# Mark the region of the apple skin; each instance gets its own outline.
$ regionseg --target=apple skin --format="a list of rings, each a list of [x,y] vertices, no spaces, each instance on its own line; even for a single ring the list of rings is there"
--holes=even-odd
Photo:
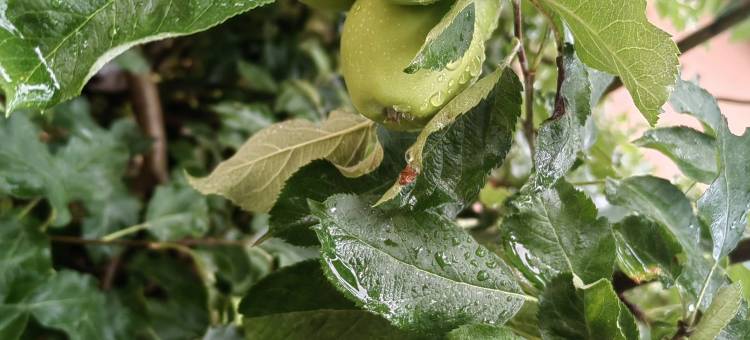
[[[354,2],[354,0],[299,0],[304,4],[318,10],[335,12],[348,10]]]
[[[389,0],[357,0],[352,7],[344,24],[341,42],[341,60],[342,72],[354,106],[361,114],[394,130],[417,130],[422,128],[443,106],[459,93],[476,81],[480,74],[485,57],[484,43],[496,26],[500,8],[500,0],[477,0],[477,20],[471,44],[462,58],[449,64],[442,70],[420,70],[410,75],[403,71],[418,53],[431,29],[436,26],[452,5],[453,1],[440,1],[432,5],[418,6],[405,6],[396,4]]]
[[[445,0],[389,0],[391,3],[399,5],[405,5],[409,6],[410,5],[414,6],[427,5],[433,4],[439,1],[447,1]]]

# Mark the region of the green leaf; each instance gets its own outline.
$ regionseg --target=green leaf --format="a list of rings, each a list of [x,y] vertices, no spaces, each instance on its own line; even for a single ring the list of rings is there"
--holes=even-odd
[[[659,282],[654,282],[641,285],[625,291],[621,295],[623,299],[638,308],[642,315],[642,320],[646,320],[649,327],[650,339],[669,339],[678,331],[678,322],[683,319],[685,314],[684,307],[679,287],[675,286],[669,289],[664,289],[663,285]]]
[[[158,187],[148,205],[145,218],[148,231],[158,239],[164,241],[175,240],[186,237],[200,237],[208,231],[209,227],[208,205],[205,197],[191,188],[181,181],[174,181],[169,184]]]
[[[464,207],[476,201],[490,171],[502,163],[511,145],[513,133],[521,108],[521,85],[517,77],[510,68],[502,67],[460,94],[450,102],[430,121],[417,138],[416,142],[407,152],[408,165],[406,170],[418,174],[411,184],[400,178],[379,201],[378,205],[394,200],[390,204],[420,210],[437,207],[442,208],[450,214],[454,214]]]
[[[484,61],[485,42],[489,39],[496,28],[501,8],[502,2],[467,0],[454,1],[450,10],[445,14],[441,20],[428,34],[424,43],[415,57],[403,71],[412,75],[420,70],[439,71],[445,69],[452,70],[462,65],[474,70],[480,70]],[[463,63],[459,63],[466,55],[471,56],[481,56]],[[431,3],[437,1],[431,0],[426,2]]]
[[[542,124],[539,130],[537,140],[537,150],[534,156],[536,169],[536,185],[550,187],[559,179],[563,177],[573,166],[577,158],[578,153],[583,150],[583,142],[586,122],[591,113],[591,86],[588,73],[586,68],[577,57],[571,45],[567,45],[564,50],[562,65],[564,74],[564,78],[559,95],[559,101],[552,118]]]
[[[272,111],[267,105],[259,104],[249,104],[238,102],[222,102],[215,105],[211,106],[211,110],[218,114],[221,120],[222,127],[219,133],[220,142],[224,145],[230,146],[236,150],[240,148],[247,138],[274,123],[274,119]]]
[[[231,289],[228,289],[232,295],[241,296],[245,294],[251,286],[273,271],[277,259],[261,247],[253,247],[249,246],[223,247],[206,247],[200,248],[195,251],[202,259],[206,263],[209,268],[213,269],[217,277],[230,285]]]
[[[104,325],[110,326],[115,324],[108,321],[107,317],[113,315],[112,311],[114,307],[97,288],[93,278],[76,272],[64,270],[50,276],[42,280],[32,281],[16,282],[26,286],[22,290],[26,294],[17,294],[21,291],[18,286],[11,289],[14,294],[0,303],[0,326],[8,325],[6,318],[11,318],[15,317],[23,322],[11,324],[10,337],[6,338],[8,328],[0,328],[0,334],[4,335],[4,339],[13,339],[18,337],[24,328],[29,317],[33,317],[38,323],[45,327],[61,330],[67,334],[71,339],[126,339],[126,329],[113,329]],[[12,327],[21,327],[13,330]]]
[[[735,283],[720,290],[713,300],[713,302],[702,317],[695,330],[690,337],[691,340],[712,340],[716,338],[723,328],[727,326],[737,313],[740,307],[742,300],[742,287],[739,283]]]
[[[326,340],[355,339],[403,339],[407,340],[420,338],[396,328],[389,324],[385,319],[362,310],[314,310],[270,315],[243,319],[246,339],[276,339],[299,340],[315,339]]]
[[[710,183],[717,177],[717,164],[716,143],[714,138],[693,129],[686,127],[670,127],[654,129],[645,132],[643,136],[634,142],[638,146],[650,148],[659,151],[674,161],[683,173],[691,178],[704,183]]]
[[[334,111],[326,122],[318,125],[302,120],[293,120],[275,124],[255,134],[229,159],[223,162],[207,177],[198,179],[189,176],[190,184],[204,194],[218,194],[227,198],[247,211],[256,212],[268,212],[273,206],[286,181],[300,168],[317,159],[327,159],[337,166],[343,174],[354,177],[368,173],[377,168],[383,158],[383,151],[377,140],[374,123],[359,116],[341,111]]]
[[[678,112],[689,114],[697,118],[703,122],[707,133],[714,136],[722,124],[722,115],[716,99],[708,92],[693,82],[678,80],[674,91],[670,99],[671,106]]]
[[[719,161],[719,169],[718,176],[701,197],[697,204],[700,217],[709,224],[713,241],[713,257],[717,261],[725,256],[735,248],[742,236],[748,224],[748,214],[750,210],[750,182],[747,177],[750,172],[750,129],[746,130],[745,134],[741,136],[735,136],[729,129],[725,119],[717,130],[717,141]]]
[[[148,255],[139,253],[127,263],[127,271],[130,275],[130,281],[137,289],[134,295],[128,302],[132,304],[132,309],[138,311],[143,315],[151,337],[167,340],[196,339],[202,337],[209,325],[209,313],[207,309],[207,293],[206,288],[191,266],[187,265],[176,258],[161,253]],[[144,296],[145,289],[167,292],[162,296]]]
[[[477,29],[479,25],[476,15],[477,3],[471,0],[461,0],[455,2],[452,7],[435,27],[429,33],[423,46],[403,72],[411,74],[423,69],[435,71],[444,69],[450,63],[460,60],[467,52],[471,48],[472,42],[476,41],[474,48],[480,48],[484,51],[484,41],[483,32]]]
[[[231,325],[226,325],[224,326],[213,326],[207,330],[206,334],[200,339],[204,340],[243,340],[244,338],[240,330],[237,326]]]
[[[667,180],[652,176],[636,176],[622,180],[608,179],[605,190],[608,201],[613,204],[625,207],[664,225],[674,234],[678,241],[687,252],[691,252],[699,248],[700,230],[690,202],[682,191]]]
[[[475,324],[471,325],[465,325],[451,331],[447,335],[447,340],[521,340],[523,338],[513,333],[509,328],[483,324]]]
[[[748,319],[748,314],[750,314],[750,310],[748,308],[747,300],[743,300],[740,304],[739,310],[736,314],[724,328],[722,328],[719,334],[716,338],[718,340],[723,340],[746,339],[750,338],[750,319]],[[745,290],[743,284],[742,292],[743,290],[743,295],[746,295]]]
[[[238,71],[243,80],[246,82],[248,88],[255,91],[273,94],[277,92],[279,87],[269,72],[261,66],[240,60],[237,64]]]
[[[577,53],[583,62],[595,69],[619,76],[630,93],[637,107],[652,125],[656,123],[663,104],[668,100],[670,92],[678,78],[679,62],[678,58],[679,50],[668,34],[649,23],[646,17],[646,0],[612,1],[584,0],[533,0],[543,7],[557,14],[564,20],[575,39]]]
[[[547,287],[540,297],[539,321],[543,339],[619,339],[635,340],[639,338],[637,325],[634,318],[628,309],[619,299],[608,280],[602,279],[591,285],[582,287],[574,286],[572,275],[568,273],[556,277]]]
[[[504,219],[501,229],[501,241],[512,262],[524,275],[538,286],[543,287],[559,274],[569,271],[587,283],[611,277],[615,258],[615,245],[607,219],[597,217],[597,209],[585,193],[577,191],[573,186],[564,181],[559,181],[554,187],[536,192],[528,187],[523,188],[520,195],[514,198],[509,204],[513,212]]]
[[[25,113],[1,120],[0,129],[0,154],[0,191],[20,198],[33,198],[39,196],[46,197],[57,215],[53,225],[66,225],[71,217],[67,205],[72,199],[69,195],[64,182],[65,178],[58,162],[50,153],[46,146],[40,142],[38,137],[39,131],[31,122]]]
[[[40,132],[29,119],[28,115],[20,114],[10,118],[0,119],[0,144],[5,145],[0,152],[0,191],[20,198],[33,198],[42,197],[48,199],[53,209],[53,226],[67,225],[71,217],[68,204],[74,201],[81,201],[86,205],[87,219],[101,215],[99,208],[114,196],[129,196],[122,177],[127,168],[129,154],[126,142],[121,139],[120,133],[127,131],[124,120],[114,124],[110,131],[104,130],[93,121],[89,113],[89,106],[85,100],[75,100],[55,108],[54,112],[55,118],[54,125],[69,131],[69,138],[65,142],[53,149],[39,140]],[[113,225],[101,225],[102,229]],[[70,115],[65,119],[56,117]]]
[[[694,215],[692,205],[681,190],[666,180],[651,176],[637,176],[621,180],[608,179],[606,189],[607,199],[613,204],[625,207],[632,211],[664,225],[675,237],[681,246],[687,258],[684,264],[682,273],[678,280],[681,285],[690,295],[693,302],[699,298],[704,282],[710,282],[709,288],[705,290],[704,296],[709,298],[701,301],[701,308],[707,307],[710,302],[710,297],[716,292],[723,282],[723,275],[716,270],[711,270],[712,264],[703,256],[704,248],[701,243],[701,230],[698,219]],[[710,274],[710,280],[706,281]]]
[[[317,238],[310,227],[317,224],[317,220],[311,213],[307,200],[322,201],[336,193],[381,194],[391,185],[383,179],[389,179],[397,177],[406,164],[403,156],[407,148],[413,144],[415,136],[410,133],[395,132],[381,127],[378,131],[378,138],[382,144],[385,154],[384,161],[377,170],[369,174],[354,179],[345,177],[329,162],[321,160],[312,163],[302,168],[290,178],[270,213],[271,217],[269,221],[269,233],[296,245],[309,246],[318,244]]]
[[[308,260],[285,268],[266,277],[251,288],[242,300],[239,310],[245,317],[257,317],[275,314],[280,314],[305,311],[313,311],[321,309],[330,310],[356,310],[355,305],[334,288],[324,275],[319,260]]]
[[[42,233],[32,228],[29,228],[14,219],[5,219],[0,219],[0,301],[7,297],[9,290],[7,285],[12,283],[18,277],[31,274],[34,276],[45,276],[52,273],[51,255],[48,242]]]
[[[731,278],[732,282],[740,283],[742,286],[743,296],[746,301],[750,301],[750,270],[745,265],[740,263],[732,265],[727,268],[727,275]]]
[[[9,1],[2,6],[3,23],[0,34],[3,45],[0,49],[0,67],[3,71],[0,83],[5,93],[8,112],[23,108],[47,108],[78,95],[87,81],[106,63],[132,46],[162,39],[190,34],[205,30],[222,22],[233,16],[273,1],[271,0],[219,0],[213,1],[201,0],[158,2],[150,5],[126,4],[113,0],[83,0],[73,3],[50,0],[34,1]]]
[[[628,276],[638,282],[650,281],[655,278],[659,278],[668,286],[672,285],[681,273],[684,255],[682,247],[675,237],[664,225],[640,216],[630,216],[613,226],[617,249],[617,256],[620,267]]]
[[[498,257],[480,245],[448,219],[430,212],[420,211],[385,211],[371,207],[369,203],[358,197],[349,195],[335,195],[323,203],[313,203],[313,211],[321,221],[315,230],[321,242],[322,259],[326,263],[325,271],[330,280],[350,297],[362,304],[365,309],[382,315],[398,327],[432,333],[445,332],[463,324],[474,323],[487,323],[502,324],[513,316],[521,307],[524,300],[529,298],[522,293],[506,264]]]

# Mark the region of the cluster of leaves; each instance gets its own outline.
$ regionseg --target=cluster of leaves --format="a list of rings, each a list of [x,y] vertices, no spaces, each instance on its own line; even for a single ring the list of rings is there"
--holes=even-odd
[[[521,122],[524,87],[509,65],[519,46],[499,32],[491,42],[485,76],[446,105],[420,133],[392,132],[351,112],[343,85],[334,70],[336,16],[306,13],[299,4],[284,2],[257,10],[206,33],[128,52],[103,69],[86,91],[89,98],[55,104],[74,96],[107,61],[136,44],[201,31],[270,1],[214,1],[158,2],[143,13],[113,1],[80,1],[81,7],[56,1],[12,2],[4,7],[0,32],[9,48],[0,45],[1,81],[8,109],[48,109],[44,116],[18,111],[0,124],[0,338],[36,337],[86,339],[154,338],[159,339],[445,338],[450,339],[657,339],[686,336],[697,339],[741,339],[750,335],[750,270],[728,259],[746,232],[750,200],[750,132],[734,136],[713,97],[694,83],[679,80],[677,48],[670,38],[645,20],[645,1],[533,0],[524,12],[545,21],[556,32],[558,49],[544,49],[549,30],[541,29],[521,44],[538,46],[540,56],[559,53],[559,62],[547,65],[537,103],[538,134],[529,140],[517,131]],[[159,74],[165,110],[179,118],[168,124],[173,181],[142,190],[143,156],[150,149],[133,118],[133,110],[116,81],[150,68]],[[617,125],[591,115],[614,76],[620,77],[648,122],[654,124],[664,102],[702,122],[703,131],[677,126],[650,130],[632,144]],[[430,35],[408,70],[440,69],[466,51],[456,38],[473,26],[474,12],[450,11]],[[638,147],[657,149],[673,160],[685,174],[686,187],[646,174],[638,157]],[[473,0],[456,1],[456,9],[473,9]],[[621,280],[638,287],[623,290]],[[696,185],[707,189],[690,195]]]

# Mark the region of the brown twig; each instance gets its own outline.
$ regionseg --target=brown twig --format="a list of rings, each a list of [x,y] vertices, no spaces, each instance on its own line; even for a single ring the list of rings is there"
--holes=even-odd
[[[101,281],[101,286],[102,290],[106,291],[110,290],[112,286],[118,270],[120,266],[122,258],[122,253],[119,253],[113,257],[108,264],[105,270],[103,277]]]
[[[535,134],[534,127],[534,114],[533,110],[534,90],[534,80],[535,76],[533,71],[529,67],[528,59],[524,45],[522,22],[522,17],[520,0],[513,0],[514,20],[514,34],[520,43],[520,47],[518,51],[518,58],[524,78],[525,108],[526,114],[523,124],[524,134],[527,140],[533,158],[535,148],[534,145],[534,138]]]
[[[144,131],[153,141],[151,152],[147,155],[147,159],[146,163],[151,173],[158,183],[165,183],[169,176],[167,160],[167,140],[162,107],[158,88],[150,74],[128,74],[128,81],[133,102],[134,109],[138,115],[139,124],[143,127]]]
[[[683,38],[677,44],[680,52],[685,53],[690,50],[713,38],[747,18],[750,17],[750,0],[746,0],[718,17],[711,23]],[[605,91],[601,98],[607,97],[607,95],[623,86],[623,84],[620,78],[616,78]]]
[[[746,105],[750,105],[750,99],[729,98],[727,97],[716,97],[717,101],[735,104]]]
[[[112,240],[86,239],[70,236],[50,236],[50,240],[54,242],[74,244],[85,245],[119,246],[134,247],[138,247],[157,250],[168,249],[176,245],[190,247],[198,246],[215,247],[243,247],[254,244],[255,240],[229,240],[209,238],[203,239],[187,239],[170,242],[157,242],[142,240],[118,239]]]

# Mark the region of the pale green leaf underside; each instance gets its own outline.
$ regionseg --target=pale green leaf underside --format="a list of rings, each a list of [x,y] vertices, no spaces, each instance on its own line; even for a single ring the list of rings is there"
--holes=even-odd
[[[356,176],[370,172],[378,166],[383,156],[382,148],[378,142],[374,123],[360,116],[336,110],[326,121],[319,125],[303,120],[292,120],[273,125],[255,134],[229,159],[219,164],[209,176],[200,179],[189,177],[190,184],[199,191],[205,194],[219,194],[229,199],[244,209],[253,212],[266,212],[271,209],[285,183],[299,168],[317,159],[325,159],[336,165],[344,175]]]
[[[735,283],[720,290],[696,327],[695,331],[690,337],[691,340],[712,340],[716,338],[723,328],[727,326],[737,313],[740,307],[742,299],[742,287],[740,283]]]
[[[44,109],[78,95],[85,84],[103,65],[132,46],[166,38],[190,34],[208,29],[236,15],[269,3],[274,0],[190,0],[168,1],[120,0],[81,0],[77,1],[41,0],[2,0],[0,4],[0,83],[6,95],[7,112],[22,108],[33,108]]]
[[[694,179],[703,183],[710,183],[717,177],[717,161],[716,144],[714,138],[696,130],[686,127],[676,127],[660,128],[646,131],[643,136],[634,142],[636,145],[653,149],[659,151],[671,159],[680,169],[684,174]]]
[[[388,212],[370,207],[370,203],[354,195],[335,195],[322,204],[314,203],[311,208],[320,221],[315,230],[321,242],[322,257],[328,277],[350,297],[358,301],[368,310],[382,315],[399,327],[433,333],[445,332],[458,326],[471,323],[487,323],[502,324],[514,315],[521,307],[526,298],[513,278],[510,270],[501,259],[480,245],[448,219],[429,212]]]
[[[591,67],[620,77],[631,95],[637,107],[652,125],[656,123],[663,104],[668,100],[671,90],[678,78],[679,50],[668,34],[649,23],[645,15],[646,0],[620,0],[612,1],[590,0],[534,0],[559,15],[565,22],[575,38],[577,52],[582,61]]]

